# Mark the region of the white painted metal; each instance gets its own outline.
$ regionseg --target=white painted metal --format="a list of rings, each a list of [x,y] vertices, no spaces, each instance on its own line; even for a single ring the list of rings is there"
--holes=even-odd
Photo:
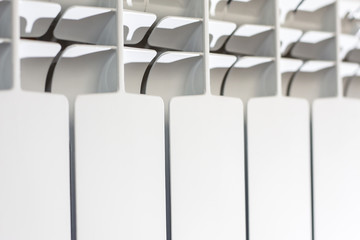
[[[299,240],[311,239],[311,204],[310,132],[310,124],[309,107],[306,100],[280,97],[268,97],[264,98],[254,98],[249,101],[247,108],[248,180],[249,184],[249,228],[250,239],[254,240],[269,239],[286,240],[290,239]]]
[[[60,39],[89,43],[108,45],[116,45],[116,34],[113,30],[115,25],[115,9],[111,8],[106,8],[83,6],[74,6],[67,9],[60,19],[54,30],[54,36]]]
[[[136,44],[140,42],[145,36],[145,35],[153,24],[154,24],[156,20],[156,14],[138,12],[134,11],[124,11],[124,26],[125,34],[124,32],[125,40],[125,44]]]
[[[203,86],[196,81],[197,77],[201,74],[202,70],[199,66],[201,63],[201,54],[192,52],[168,52],[168,51],[161,54],[154,63],[148,77],[146,89],[146,94],[152,95],[161,96],[165,104],[166,120],[168,119],[168,114],[169,104],[172,97],[188,94],[200,94],[203,90]],[[171,78],[167,77],[171,74]]]
[[[55,56],[57,55],[61,48],[60,44],[56,43],[40,41],[28,40],[21,40],[20,43],[21,74],[21,85],[23,90],[30,91],[44,92],[46,84],[46,79],[48,72],[48,70]],[[36,71],[33,70],[36,69]]]
[[[48,30],[51,24],[60,12],[62,7],[56,3],[45,2],[29,1],[20,1],[19,9],[21,28],[21,37],[40,37],[44,35]]]
[[[281,55],[286,55],[297,41],[300,39],[303,33],[301,30],[288,28],[280,28],[280,32],[281,48]]]
[[[254,25],[244,24],[238,28],[230,38],[225,47],[227,51],[236,53],[241,54],[249,55],[266,56],[272,56],[275,54],[273,48],[267,47],[270,45],[274,45],[274,28],[271,26]]]
[[[275,13],[275,34],[274,47],[276,51],[276,83],[277,95],[273,97],[254,98],[249,100],[247,107],[247,143],[249,214],[249,239],[254,240],[272,239],[281,240],[308,240],[312,239],[311,196],[310,138],[310,126],[309,105],[306,100],[281,97],[282,89],[280,61],[279,20],[279,16]],[[272,11],[278,11],[278,0],[274,0]]]
[[[291,55],[295,57],[306,59],[329,60],[335,60],[335,51],[332,50],[335,48],[335,37],[333,32],[327,32],[309,31],[304,33],[297,43],[295,45],[291,51]]]
[[[335,0],[308,0],[304,1],[296,0],[281,0],[281,24],[285,27],[294,28],[306,31],[308,30],[315,31],[328,31],[335,32],[335,21],[334,17],[335,11],[334,4]]]
[[[67,100],[61,96],[51,96],[44,94],[13,91],[0,92],[0,110],[1,114],[0,123],[0,239],[15,240],[19,239],[40,240],[70,240],[70,235],[69,157],[68,114]]]
[[[233,55],[218,54],[212,53],[214,54],[210,54],[209,66],[211,79],[211,93],[216,96],[216,95],[220,95],[221,91],[221,89],[225,76],[229,70],[230,67],[236,62],[237,58],[237,57]]]
[[[0,239],[15,240],[21,239],[36,240],[66,240],[70,239],[69,152],[68,103],[64,97],[60,96],[26,92],[21,91],[19,43],[20,35],[19,27],[18,0],[13,0],[11,4],[12,10],[12,19],[7,21],[12,23],[13,32],[11,42],[12,58],[6,60],[12,62],[13,73],[12,71],[13,89],[0,92],[0,110],[1,114],[0,121]]]
[[[336,95],[336,87],[334,87],[336,79],[336,71],[335,67],[336,65],[335,61],[306,61],[302,66],[294,77],[292,83],[289,93],[291,97],[295,97],[304,98],[311,102],[315,99],[319,97],[327,97]]]
[[[201,38],[201,20],[197,18],[175,17],[166,17],[160,20],[151,33],[148,39],[149,46],[157,47],[161,47],[173,50],[192,51],[201,51],[201,41],[195,40]]]
[[[244,165],[243,112],[241,100],[225,97],[199,96],[175,97],[170,104],[170,137],[171,181],[172,227],[172,239],[176,240],[183,239],[193,240],[198,239],[245,239],[245,202]]]
[[[145,0],[146,2],[146,12],[150,12],[154,13],[160,18],[162,18],[166,16],[177,16],[194,17],[192,18],[200,17],[202,16],[202,12],[201,7],[202,1],[184,0],[168,1],[170,0]]]
[[[225,86],[224,87],[224,95],[236,97],[240,97],[243,102],[247,102],[250,98],[260,96],[265,96],[271,93],[276,91],[274,88],[274,83],[275,79],[274,74],[271,74],[274,68],[274,58],[264,57],[246,57],[248,56],[239,58],[235,65],[231,68],[227,77]],[[266,87],[263,85],[266,84]]]
[[[313,117],[312,131],[313,135],[313,167],[314,201],[314,236],[316,240],[356,239],[360,239],[360,231],[359,227],[360,221],[360,160],[360,129],[359,125],[360,117],[360,100],[343,98],[343,81],[341,76],[345,74],[345,71],[341,72],[340,65],[341,57],[341,53],[336,51],[336,81],[333,85],[337,88],[337,98],[320,99],[314,100],[312,113]],[[336,49],[340,49],[341,28],[340,23],[338,1],[335,3],[336,9],[335,13],[336,23]]]
[[[138,11],[144,11],[145,9],[147,0],[123,0],[124,6],[124,8]]]
[[[163,103],[160,98],[115,93],[99,95],[80,96],[76,102],[75,111],[76,164],[77,214],[77,239],[165,239],[165,187]]]
[[[0,3],[0,37],[3,38],[10,38],[12,34],[12,26],[13,25],[9,24],[9,20],[11,17],[11,5],[10,1],[1,0]]]
[[[204,42],[204,50],[203,63],[205,83],[205,94],[198,96],[186,96],[173,98],[170,103],[170,116],[169,120],[170,142],[171,192],[171,228],[173,240],[224,239],[246,239],[245,222],[245,197],[244,158],[243,109],[242,102],[238,99],[210,96],[210,89],[208,11],[208,1],[204,0],[203,34]]]
[[[157,97],[134,95],[125,93],[123,56],[122,0],[118,4],[117,12],[118,32],[117,36],[118,46],[117,54],[118,60],[118,68],[119,92],[113,93],[79,96],[75,104],[75,146],[77,215],[77,240],[103,239],[149,239],[164,240],[166,236],[165,207],[165,175],[164,130],[164,108],[163,101]]]
[[[314,206],[314,214],[315,238],[319,240],[352,239],[360,239],[360,231],[359,227],[360,221],[360,160],[360,128],[359,124],[360,118],[360,101],[356,99],[334,99],[319,99],[314,101],[312,113],[313,117],[312,131],[313,137]]]
[[[236,28],[236,24],[231,22],[222,21],[214,20],[210,20],[209,23],[210,44],[210,46],[211,51],[216,51],[220,49],[225,43],[230,36],[232,35]]]
[[[116,35],[113,30],[115,26],[115,13],[113,8],[109,8],[84,6],[74,6],[67,9],[60,19],[54,31],[54,34],[57,38],[66,40],[89,43],[97,44],[116,45]],[[154,23],[156,19],[156,14],[148,13],[134,11],[124,10],[124,28],[125,44],[137,44],[142,40],[149,29]]]
[[[224,0],[211,0],[211,17],[215,19],[224,20],[228,21],[233,22],[239,25],[246,23],[247,24],[271,24],[273,23],[272,15],[268,11],[271,1],[263,0],[234,0],[230,1]],[[271,23],[269,23],[269,20],[272,21]]]
[[[79,94],[102,92],[103,94],[82,96],[76,101],[78,233],[79,239],[165,239],[165,185],[164,142],[164,104],[159,98],[126,94],[124,84],[127,92],[138,93],[143,83],[143,73],[157,52],[147,49],[127,49],[124,62],[119,59],[117,69],[115,56],[117,36],[124,37],[126,44],[141,44],[137,47],[181,50],[159,54],[149,73],[146,94],[162,95],[167,110],[171,96],[201,94],[205,84],[205,96],[176,97],[171,103],[170,122],[171,145],[172,233],[174,240],[245,238],[244,144],[248,146],[249,186],[249,239],[306,239],[311,239],[309,106],[304,100],[280,97],[281,91],[286,95],[289,84],[291,97],[302,97],[312,102],[314,98],[338,96],[314,101],[312,112],[315,240],[359,239],[360,210],[359,137],[360,104],[358,100],[342,98],[343,91],[347,96],[358,97],[360,86],[358,64],[340,64],[343,72],[339,72],[340,60],[360,62],[360,46],[358,42],[359,0],[347,0],[337,17],[335,0],[281,0],[282,6],[273,11],[274,0],[209,0],[213,19],[210,23],[211,50],[222,52],[225,42],[227,51],[256,56],[238,56],[214,54],[208,63],[208,51],[201,42],[204,11],[199,7],[204,1],[192,0],[120,0],[130,9],[144,12],[125,11],[124,34],[115,34],[115,0],[20,0],[20,32],[23,37],[39,37],[47,31],[61,9],[62,15],[54,32],[57,39],[96,44],[108,44],[107,46],[74,44],[66,48],[57,61],[51,91],[66,94],[71,105],[61,96],[19,91],[43,91],[50,63],[61,48],[58,44],[23,41],[25,52],[17,54],[18,34],[11,35],[10,12],[12,4],[18,4],[17,0],[0,0],[0,196],[0,240],[70,239],[68,134],[73,118],[75,100]],[[252,99],[244,107],[238,99],[210,96],[210,90],[219,95],[223,83],[225,96],[240,96],[245,103],[252,97],[273,96],[277,90],[277,96]],[[202,65],[211,70],[211,85],[206,71],[206,83],[197,80],[204,74],[198,68]],[[280,53],[287,57],[288,52],[305,60],[286,59],[279,71]],[[280,9],[284,35],[279,39],[279,23],[274,19]],[[247,144],[243,139],[243,109],[247,115]],[[342,32],[334,20],[342,19],[344,28]],[[21,78],[17,58],[22,58]],[[345,77],[348,84],[343,87],[340,76]],[[120,93],[104,93],[114,91],[118,84]],[[123,63],[128,67],[123,79]],[[121,74],[118,79],[114,78],[116,70]],[[343,41],[339,49],[339,35]],[[7,56],[13,51],[15,58]],[[157,27],[150,28],[157,20]],[[149,42],[141,41],[150,36]],[[152,34],[145,34],[151,28]]]
[[[296,59],[286,58],[282,58],[280,64],[280,68],[282,80],[282,94],[286,96],[288,93],[288,88],[289,84],[294,84],[290,82],[292,81],[290,80],[295,77],[297,73],[297,72],[303,64],[303,61]]]

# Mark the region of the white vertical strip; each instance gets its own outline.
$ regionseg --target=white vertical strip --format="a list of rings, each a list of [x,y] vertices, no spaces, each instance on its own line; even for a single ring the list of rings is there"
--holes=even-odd
[[[335,36],[336,56],[336,71],[337,93],[337,97],[342,98],[343,96],[343,84],[341,74],[341,68],[340,70],[341,64],[341,55],[340,50],[341,30],[341,21],[339,13],[339,0],[336,0],[335,5],[335,27],[336,27],[335,31],[336,37]]]
[[[210,53],[209,38],[209,0],[203,0],[203,52],[203,63],[205,83],[205,95],[210,95],[211,93],[210,80],[209,57]]]
[[[123,52],[124,46],[124,41],[123,20],[123,0],[118,0],[117,2],[116,13],[117,25],[116,23],[117,35],[117,49],[116,53],[117,57],[117,64],[118,62],[117,69],[117,77],[119,82],[118,91],[118,92],[123,93],[125,93],[125,90],[124,61],[123,57],[124,51]]]
[[[13,83],[12,90],[16,91],[20,91],[21,89],[20,65],[19,49],[20,37],[20,32],[19,11],[19,0],[12,0],[12,6],[11,4],[12,14],[12,20],[11,18],[12,30],[11,42],[12,50],[12,75]]]
[[[274,8],[275,20],[275,47],[274,45],[275,50],[275,54],[276,74],[276,95],[278,96],[282,96],[282,83],[281,68],[280,70],[281,65],[280,60],[281,62],[281,55],[280,36],[280,25],[279,2],[278,0],[274,0],[274,4],[275,10]]]

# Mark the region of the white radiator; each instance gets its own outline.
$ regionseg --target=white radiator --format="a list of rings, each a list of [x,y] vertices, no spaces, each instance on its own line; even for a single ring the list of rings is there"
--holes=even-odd
[[[360,240],[360,0],[0,0],[0,240],[301,240]]]

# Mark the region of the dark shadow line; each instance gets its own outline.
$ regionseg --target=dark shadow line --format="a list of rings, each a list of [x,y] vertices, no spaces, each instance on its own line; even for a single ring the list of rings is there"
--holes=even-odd
[[[228,76],[231,70],[235,65],[237,63],[238,59],[236,59],[236,60],[227,70],[224,76],[221,84],[220,93],[221,96],[224,96],[224,94],[226,82],[228,78]]]
[[[301,2],[299,2],[299,3],[293,11],[295,14],[297,12],[299,7],[302,5],[305,0],[301,0]]]
[[[292,75],[287,86],[286,91],[286,95],[284,96],[290,96],[291,88],[293,84],[295,78],[301,70],[304,65],[306,62],[304,61],[297,71]]]
[[[142,78],[140,90],[140,94],[146,94],[146,89],[148,81],[149,76],[152,69],[154,65],[159,58],[162,54],[162,52],[157,52],[156,56],[154,57],[148,65],[146,69]]]
[[[313,166],[313,161],[314,163],[313,156],[314,158],[313,149],[313,140],[312,121],[312,108],[310,104],[310,120],[309,118],[310,124],[310,165],[311,183],[311,218],[312,236],[312,240],[315,240],[315,226],[314,219],[315,221],[314,215],[315,217],[314,208],[314,185]]]
[[[250,225],[249,220],[249,187],[248,168],[248,146],[247,141],[248,137],[247,128],[247,122],[245,118],[244,121],[244,152],[245,156],[244,163],[245,185],[245,210],[246,236],[246,240],[249,240],[250,238],[249,225]]]

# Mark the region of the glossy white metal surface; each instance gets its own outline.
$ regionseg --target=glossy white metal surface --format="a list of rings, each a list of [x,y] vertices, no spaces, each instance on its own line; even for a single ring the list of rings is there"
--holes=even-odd
[[[19,1],[15,0],[11,2],[11,18],[7,20],[12,27],[10,51],[12,56],[4,59],[2,63],[11,61],[11,74],[12,86],[10,90],[0,91],[0,227],[0,239],[16,240],[20,239],[39,240],[70,240],[70,202],[69,145],[68,102],[63,96],[23,92],[21,88],[20,67],[20,56],[28,56],[34,54],[19,50],[20,40]]]
[[[314,101],[312,113],[313,117],[312,129],[313,141],[314,213],[315,239],[321,240],[350,239],[360,239],[360,231],[359,227],[360,221],[360,160],[360,101],[353,99],[335,99],[321,99]]]
[[[7,91],[0,93],[0,110],[1,114],[0,123],[0,239],[16,240],[20,239],[39,240],[70,240],[70,235],[69,156],[68,115],[68,108],[66,99],[61,96],[51,96],[44,94]]]
[[[81,96],[77,98],[75,110],[76,166],[77,212],[77,240],[106,239],[165,239],[165,177],[164,144],[164,119],[163,104],[162,99],[155,97],[111,93],[97,95]]]
[[[210,74],[209,31],[209,17],[208,0],[203,0],[203,33],[202,37],[203,43],[202,74],[196,78],[192,85],[202,86],[205,95],[175,97],[170,101],[169,116],[170,170],[171,202],[171,236],[173,240],[192,240],[205,239],[209,240],[224,239],[246,240],[245,187],[243,106],[240,99],[225,97],[211,96]]]
[[[189,240],[206,239],[245,239],[246,235],[245,228],[245,204],[244,161],[243,112],[241,100],[232,98],[205,96],[175,97],[170,104],[170,136],[171,182],[172,230],[172,240],[178,240],[185,239]]]
[[[126,94],[125,89],[124,67],[122,1],[118,0],[116,14],[117,24],[117,36],[116,69],[118,85],[118,91],[113,93],[97,94],[78,97],[75,103],[75,133],[76,207],[77,240],[108,239],[166,240],[165,179],[164,104],[160,97],[156,97]]]
[[[253,98],[248,102],[247,113],[247,131],[249,202],[249,231],[250,239],[255,240],[269,239],[286,240],[290,239],[297,240],[311,240],[311,204],[310,129],[309,105],[305,100],[279,97]]]

